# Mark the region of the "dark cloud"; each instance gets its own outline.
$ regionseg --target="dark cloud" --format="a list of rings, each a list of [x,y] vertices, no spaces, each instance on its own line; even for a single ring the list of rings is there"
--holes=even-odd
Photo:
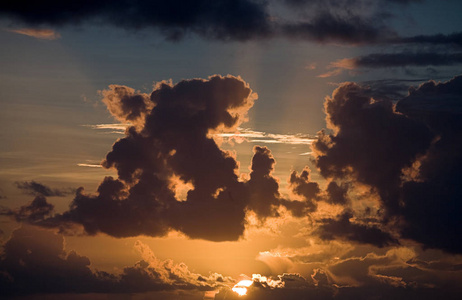
[[[106,24],[130,30],[154,29],[169,39],[176,40],[192,33],[209,39],[243,41],[254,39],[265,39],[281,36],[324,43],[337,42],[358,44],[391,41],[398,43],[436,42],[439,38],[416,37],[401,41],[390,27],[383,21],[392,15],[388,2],[405,4],[418,1],[407,0],[379,1],[348,0],[342,1],[317,1],[289,0],[285,1],[239,0],[223,0],[210,2],[205,0],[185,1],[148,1],[144,0],[132,1],[108,1],[104,0],[92,1],[82,1],[78,4],[68,3],[59,3],[53,0],[48,0],[38,3],[28,0],[4,3],[0,7],[0,16],[32,26],[50,26],[79,25],[85,23]],[[293,8],[297,14],[289,21],[278,15],[278,6]],[[309,15],[299,15],[300,10],[310,9]]]
[[[427,35],[420,35],[409,37],[402,37],[390,40],[389,43],[398,44],[419,44],[438,45],[453,46],[458,47],[462,46],[462,32],[455,32],[455,33],[444,35],[445,34]]]
[[[397,245],[399,244],[398,240],[376,226],[369,224],[354,223],[349,219],[353,218],[353,214],[346,210],[335,219],[324,219],[320,220],[320,224],[315,231],[315,233],[325,240],[333,240],[342,239],[355,242],[370,244],[380,248],[386,246]]]
[[[296,217],[302,217],[308,214],[317,210],[317,202],[319,198],[321,190],[320,189],[318,183],[311,181],[310,176],[310,171],[308,167],[304,167],[306,168],[299,174],[295,171],[292,172],[289,181],[289,188],[294,194],[299,196],[302,198],[301,201],[295,200],[292,201],[288,200],[282,200],[282,204]]]
[[[65,189],[58,189],[54,188],[54,189],[40,183],[33,181],[26,181],[22,182],[15,182],[16,187],[21,190],[25,193],[31,195],[39,195],[47,197],[52,197],[54,196],[61,197],[74,193],[74,190],[69,188]]]
[[[103,100],[111,114],[120,121],[125,122],[129,122],[135,125],[144,120],[145,116],[149,113],[152,108],[153,103],[149,100],[149,95],[141,93],[135,93],[134,89],[125,86],[111,85],[108,90],[102,91]]]
[[[429,247],[439,248],[458,253],[462,252],[462,242],[456,237],[462,235],[462,221],[460,217],[462,213],[462,190],[460,182],[462,175],[462,123],[461,119],[462,107],[462,76],[458,76],[444,83],[426,82],[415,89],[411,89],[409,96],[397,103],[397,110],[415,119],[421,120],[427,124],[438,137],[428,150],[425,156],[418,160],[419,166],[419,172],[416,178],[404,183],[402,190],[402,200],[405,204],[402,213],[407,222],[403,234],[420,242]]]
[[[28,182],[17,185],[24,190],[32,190],[39,195],[32,203],[15,210],[5,209],[1,214],[12,216],[18,220],[46,227],[60,228],[62,233],[71,234],[82,229],[87,235],[105,233],[115,237],[123,237],[143,235],[154,236],[164,236],[172,229],[184,232],[188,237],[219,241],[237,240],[244,233],[246,212],[253,212],[262,223],[269,217],[279,217],[278,210],[281,204],[296,217],[304,217],[316,210],[322,193],[318,183],[310,181],[309,169],[305,168],[300,174],[294,171],[290,176],[289,187],[297,200],[285,200],[280,196],[278,179],[272,175],[276,161],[267,147],[255,146],[249,176],[239,176],[238,165],[233,153],[221,149],[214,139],[214,133],[234,132],[238,126],[246,120],[247,114],[257,96],[242,79],[231,76],[222,77],[217,75],[205,80],[201,79],[185,80],[175,85],[168,82],[160,82],[150,95],[137,93],[128,87],[111,85],[110,89],[102,92],[103,100],[111,114],[119,120],[134,125],[127,128],[124,138],[117,140],[103,162],[102,167],[116,169],[118,178],[106,177],[98,187],[96,194],[87,194],[82,187],[78,189],[68,211],[53,214],[53,205],[48,203],[43,195],[57,195],[56,191],[34,182]]]
[[[414,84],[419,84],[419,83],[427,81],[427,78],[418,78],[414,79],[388,79],[378,80],[364,81],[359,83],[364,90],[364,94],[378,100],[392,101],[395,102],[402,99],[408,95],[409,88]]]
[[[330,13],[324,13],[316,16],[313,20],[305,22],[290,23],[282,26],[282,30],[285,35],[291,38],[295,38],[305,40],[311,40],[322,43],[335,42],[349,43],[357,44],[374,43],[387,37],[391,37],[396,35],[393,31],[373,18],[371,19],[356,15],[350,16],[340,16]]]
[[[77,3],[63,3],[52,0],[37,2],[26,0],[22,1],[3,3],[0,8],[0,15],[24,22],[30,25],[53,25],[80,24],[89,21],[95,23],[107,23],[119,27],[136,30],[153,28],[158,30],[171,39],[177,39],[191,32],[210,38],[225,40],[245,40],[257,37],[264,37],[270,34],[270,26],[265,2],[261,1],[241,0],[226,0],[210,2],[205,0],[187,1],[146,1],[142,0],[136,1],[108,1],[104,0],[92,1],[81,1]]]
[[[424,247],[437,248],[456,253],[462,252],[462,245],[457,237],[461,235],[462,192],[460,182],[462,166],[462,122],[460,121],[462,92],[461,76],[444,83],[427,82],[416,88],[410,89],[409,96],[398,102],[395,111],[393,105],[387,101],[374,100],[356,84],[348,83],[341,85],[325,103],[328,125],[334,132],[330,134],[322,133],[312,147],[317,154],[316,163],[324,177],[347,183],[358,182],[372,188],[371,198],[375,192],[382,207],[378,221],[388,225],[391,220],[400,220],[393,223],[401,237],[409,238],[422,243]],[[351,240],[360,240],[360,237],[351,237],[349,229],[342,233],[340,229],[348,228],[348,218],[341,214],[337,220],[328,219],[319,229],[322,237],[329,238],[329,233],[340,238],[341,234]],[[361,238],[368,235],[363,231]],[[373,225],[363,224],[371,229]],[[337,226],[343,222],[344,226]]]
[[[211,290],[222,285],[215,280],[222,276],[216,274],[206,277],[202,275],[203,281],[196,280],[200,275],[190,272],[186,266],[175,265],[171,262],[164,262],[157,260],[146,246],[138,242],[135,246],[144,258],[133,266],[124,268],[120,275],[92,270],[90,260],[86,257],[80,255],[73,251],[64,251],[64,237],[48,231],[28,226],[24,226],[14,231],[10,239],[4,244],[2,256],[0,260],[0,285],[2,292],[2,296],[15,296],[35,294],[78,293],[136,293],[154,291],[194,290]],[[146,257],[147,253],[151,258]]]
[[[254,149],[254,155],[252,159],[250,179],[247,183],[250,190],[250,198],[249,209],[255,211],[257,215],[264,218],[277,215],[277,210],[280,200],[279,187],[279,183],[272,175],[274,168],[275,160],[270,151],[267,147],[256,146]]]
[[[368,5],[378,3],[383,5],[388,3],[409,4],[414,2],[418,3],[424,0],[372,0],[374,1],[368,0],[278,0],[285,3],[295,8],[299,8],[302,6],[312,6],[316,5],[319,6],[321,5],[327,7],[343,8],[352,7],[359,5]]]
[[[99,187],[96,195],[88,195],[80,187],[68,211],[34,222],[47,227],[59,227],[66,231],[73,224],[82,225],[86,233],[95,234],[102,232],[117,237],[136,236],[142,234],[152,236],[162,236],[172,229],[178,230],[193,238],[200,238],[217,241],[236,240],[243,234],[246,210],[254,211],[260,220],[277,216],[277,209],[281,203],[278,181],[271,175],[275,161],[267,147],[255,147],[248,181],[238,177],[238,163],[231,152],[223,151],[213,139],[213,132],[233,131],[245,120],[248,109],[252,106],[256,96],[244,81],[235,77],[212,76],[208,80],[196,79],[182,81],[175,85],[165,82],[158,84],[150,96],[136,93],[128,87],[111,86],[110,90],[102,92],[109,111],[120,120],[130,122],[135,125],[127,129],[125,137],[117,141],[102,163],[104,167],[117,169],[118,178],[106,177]],[[319,191],[317,184],[304,182],[309,179],[307,174],[299,178],[296,184],[300,194],[309,192],[303,185],[314,186],[315,191],[308,195],[307,202]],[[185,188],[183,199],[177,192]]]
[[[383,68],[390,67],[413,66],[448,66],[462,64],[462,53],[449,53],[427,52],[403,52],[400,53],[371,54],[350,59],[343,60],[343,63],[347,64],[349,68],[357,68],[361,67],[368,68]]]
[[[17,211],[13,211],[13,215],[14,215],[17,221],[26,221],[33,222],[38,221],[50,216],[54,209],[54,205],[48,203],[45,197],[39,194],[30,204],[19,207],[21,208]]]
[[[425,125],[394,112],[392,103],[387,101],[374,101],[369,96],[365,95],[361,87],[353,83],[345,83],[334,91],[332,98],[327,98],[325,104],[328,127],[334,130],[334,134],[328,135],[322,132],[319,139],[312,145],[317,154],[316,163],[322,175],[327,178],[342,179],[351,178],[375,188],[390,210],[398,210],[399,202],[395,189],[400,185],[402,168],[410,167],[417,156],[424,154],[433,139],[433,135]]]
[[[328,184],[328,185],[326,190],[327,194],[326,202],[333,204],[336,204],[343,205],[347,204],[349,200],[347,195],[348,189],[348,185],[344,183],[340,184],[340,185],[333,181]]]

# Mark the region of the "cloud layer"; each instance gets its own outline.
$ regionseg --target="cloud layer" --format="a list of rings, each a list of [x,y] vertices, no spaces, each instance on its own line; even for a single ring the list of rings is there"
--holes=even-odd
[[[147,1],[143,0],[133,1],[83,1],[78,4],[66,3],[58,3],[50,0],[38,3],[28,0],[21,0],[0,5],[0,16],[12,21],[34,26],[51,26],[78,25],[87,23],[106,24],[130,30],[155,30],[171,40],[177,40],[191,33],[210,39],[226,41],[241,41],[265,39],[281,36],[324,43],[330,42],[354,44],[387,43],[407,44],[412,43],[436,43],[449,44],[461,40],[458,34],[447,36],[440,35],[428,36],[423,35],[412,37],[402,38],[387,24],[387,20],[392,16],[393,4],[405,5],[415,1],[358,0],[340,1],[288,1],[274,0],[270,1],[250,0],[223,0],[210,2],[205,0],[183,1]],[[279,14],[281,10],[290,12],[290,17]]]

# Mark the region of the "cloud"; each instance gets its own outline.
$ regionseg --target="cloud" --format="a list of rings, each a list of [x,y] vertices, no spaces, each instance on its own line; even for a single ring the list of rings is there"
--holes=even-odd
[[[279,205],[280,194],[279,193],[279,185],[278,180],[273,177],[272,173],[274,169],[275,160],[272,155],[270,150],[268,148],[256,146],[254,149],[254,155],[252,159],[250,178],[247,184],[250,190],[250,201],[248,207],[256,213],[259,217],[264,218],[277,215],[277,209]]]
[[[364,81],[359,83],[364,90],[364,94],[368,95],[373,98],[378,100],[393,101],[397,101],[402,99],[408,95],[409,88],[414,84],[418,84],[428,80],[425,78],[417,78],[415,79],[388,79],[376,80]]]
[[[317,210],[317,202],[319,199],[320,193],[321,191],[318,183],[311,181],[310,174],[310,170],[307,166],[299,175],[296,171],[292,171],[289,181],[289,188],[293,194],[297,195],[302,199],[298,200],[282,200],[282,204],[296,217],[302,217],[308,215],[308,214]]]
[[[371,188],[371,197],[376,197],[381,202],[377,221],[383,225],[392,225],[394,234],[420,242],[425,247],[442,249],[449,252],[461,253],[462,247],[458,238],[462,225],[459,217],[462,212],[462,207],[458,200],[462,194],[457,178],[461,178],[461,138],[462,126],[460,121],[461,77],[459,76],[447,82],[438,84],[431,81],[410,90],[409,96],[398,102],[395,108],[389,101],[372,99],[369,92],[356,84],[345,83],[335,90],[331,98],[326,98],[325,107],[327,115],[326,121],[332,133],[321,132],[318,141],[313,144],[313,151],[316,156],[316,164],[323,176],[344,184],[359,183]],[[342,233],[348,240],[359,240],[360,238],[351,236],[348,227],[348,219],[339,215],[337,221],[331,219],[323,225],[335,226],[327,232],[336,232],[336,237],[341,238],[337,227],[346,231]],[[348,195],[358,194],[357,190],[358,186],[349,187]],[[346,222],[346,226],[334,227],[342,221]],[[375,225],[363,224],[371,230]],[[319,227],[323,235],[326,226]],[[364,232],[359,235],[365,238],[368,233]]]
[[[33,195],[39,195],[47,197],[52,197],[54,196],[61,197],[74,193],[74,190],[69,188],[65,189],[53,189],[47,186],[32,180],[32,181],[15,182],[16,187],[22,191],[26,194]]]
[[[415,297],[422,299],[433,299],[437,297],[445,297],[445,299],[458,299],[462,277],[462,273],[457,263],[461,259],[453,257],[449,259],[453,263],[443,263],[448,259],[448,255],[438,256],[429,255],[428,251],[417,251],[412,247],[399,246],[375,252],[369,247],[354,248],[349,245],[349,249],[345,249],[345,245],[340,245],[339,250],[328,254],[322,259],[312,259],[310,249],[293,249],[302,253],[308,253],[307,259],[303,261],[303,257],[290,257],[293,269],[296,264],[304,269],[303,275],[293,272],[275,276],[263,276],[259,274],[254,274],[250,277],[243,277],[252,283],[246,285],[246,299],[375,299],[379,295],[379,299],[385,299],[391,297],[399,299],[409,299]],[[229,293],[227,289],[223,289],[216,295],[216,299],[239,299],[236,294]],[[330,244],[324,244],[320,251],[320,255],[325,255],[326,250],[330,252],[329,248]],[[420,261],[421,257],[425,262]]]
[[[109,112],[118,120],[122,122],[130,122],[131,124],[136,125],[144,120],[145,116],[152,110],[153,103],[149,100],[149,95],[143,93],[135,92],[135,90],[126,86],[110,85],[108,90],[100,91],[103,97],[102,101],[106,106]],[[94,128],[103,129],[121,129],[120,126],[98,126]]]
[[[339,184],[333,181],[330,181],[328,185],[326,191],[327,193],[326,202],[333,204],[345,205],[349,201],[347,193],[348,191],[348,187],[349,186],[344,183],[339,185]]]
[[[409,37],[402,37],[390,40],[389,43],[402,44],[416,44],[439,45],[444,45],[449,46],[458,47],[462,46],[462,32],[455,32],[455,33],[444,35],[445,34],[425,35],[420,35]]]
[[[375,225],[356,223],[349,221],[354,216],[350,211],[345,211],[335,219],[322,219],[321,224],[316,228],[315,233],[320,236],[322,240],[329,240],[344,239],[350,241],[364,243],[376,246],[376,247],[382,247],[399,244],[398,240],[390,235],[389,233],[383,231]]]
[[[385,22],[391,14],[392,8],[386,0],[376,1],[351,0],[345,1],[292,1],[226,0],[211,2],[204,0],[198,0],[185,2],[177,0],[168,2],[158,0],[154,1],[141,0],[128,2],[119,0],[109,2],[101,0],[83,2],[77,6],[73,4],[63,4],[57,5],[52,1],[42,1],[40,5],[28,0],[6,4],[0,6],[0,16],[32,26],[53,26],[76,25],[85,23],[106,24],[130,30],[155,30],[171,40],[177,40],[191,33],[209,39],[225,41],[241,41],[267,39],[281,36],[324,43],[331,42],[355,44],[374,43],[386,40],[396,40],[397,35]],[[279,7],[293,14],[289,17],[281,15]],[[390,2],[405,4],[418,1],[395,0]],[[306,10],[311,13],[305,14],[299,13]],[[416,38],[414,42],[421,40]]]
[[[100,130],[105,130],[102,132],[106,133],[109,133],[124,134],[127,128],[130,127],[130,123],[122,124],[118,123],[115,123],[111,124],[103,124],[87,125],[83,125],[81,126],[89,127],[93,129]]]
[[[26,205],[24,205],[17,209],[1,208],[0,215],[11,216],[15,218],[18,222],[22,221],[26,221],[32,223],[43,220],[43,219],[52,215],[54,209],[54,205],[48,203],[46,199],[43,195],[40,194],[35,197],[33,201]]]
[[[321,131],[318,142],[313,143],[317,166],[324,177],[343,179],[352,178],[360,182],[375,187],[383,200],[389,208],[398,209],[399,201],[394,193],[395,187],[399,186],[400,182],[401,170],[406,167],[410,167],[417,156],[424,154],[433,139],[433,135],[425,125],[394,112],[391,102],[383,101],[375,101],[368,96],[364,95],[361,87],[353,83],[345,83],[334,91],[332,98],[326,98],[325,106],[327,124],[335,133],[327,135]]]
[[[26,28],[21,28],[17,29],[4,29],[7,31],[32,37],[39,39],[50,40],[55,40],[61,38],[61,35],[57,32],[51,29]]]
[[[444,66],[460,64],[462,63],[462,53],[448,53],[426,52],[403,52],[401,53],[369,54],[369,55],[348,59],[343,59],[332,64],[331,66],[346,69],[353,69],[361,67],[372,68],[397,67],[404,66]]]
[[[232,284],[231,278],[215,274],[204,276],[190,272],[187,266],[183,264],[174,264],[171,260],[164,261],[158,260],[147,246],[138,241],[135,246],[141,255],[143,259],[130,267],[125,267],[120,274],[112,274],[91,269],[91,261],[86,257],[80,255],[73,251],[64,251],[64,237],[45,230],[23,225],[22,227],[14,231],[11,237],[3,246],[4,251],[0,261],[0,286],[2,290],[3,296],[12,296],[42,294],[71,293],[137,293],[155,291],[195,290],[200,291],[213,290],[225,285]]]
[[[418,160],[418,175],[402,185],[402,200],[405,204],[402,213],[407,222],[403,232],[404,236],[414,239],[429,247],[441,248],[447,251],[458,253],[462,252],[462,243],[455,237],[462,234],[462,222],[460,218],[462,211],[462,205],[460,201],[462,194],[462,190],[458,180],[462,174],[462,151],[462,124],[460,116],[462,112],[462,76],[458,76],[446,82],[438,83],[431,81],[422,84],[417,88],[411,89],[409,96],[397,103],[397,110],[413,118],[425,122],[437,136],[437,138],[423,157]]]
[[[405,51],[407,52],[393,53],[374,53],[358,57],[341,59],[330,63],[327,69],[332,69],[331,71],[318,75],[318,77],[325,78],[341,74],[343,70],[369,69],[380,68],[406,67],[410,66],[415,67],[444,66],[453,66],[462,64],[462,53],[458,52],[444,52],[436,51],[432,52],[428,51]]]
[[[103,167],[102,166],[98,164],[92,164],[82,163],[78,163],[80,164],[77,164],[77,166],[82,167],[99,168]]]
[[[94,195],[85,193],[83,188],[78,189],[69,210],[53,215],[52,208],[42,196],[28,205],[3,213],[31,223],[47,227],[57,227],[66,232],[79,226],[89,235],[104,233],[117,237],[142,235],[163,236],[173,229],[193,238],[217,241],[238,240],[244,232],[247,213],[254,214],[263,223],[266,219],[279,217],[283,207],[295,217],[310,217],[314,224],[307,230],[325,240],[338,239],[383,247],[400,244],[403,238],[414,240],[426,246],[460,254],[461,247],[458,241],[461,208],[457,201],[462,193],[458,184],[460,155],[460,112],[461,76],[444,83],[428,82],[410,90],[410,95],[395,105],[386,99],[373,99],[371,90],[354,83],[342,83],[325,102],[326,120],[330,132],[322,131],[312,145],[315,165],[328,184],[325,190],[311,180],[309,168],[290,174],[288,199],[279,193],[279,180],[272,175],[276,161],[268,147],[255,146],[249,175],[238,174],[238,164],[233,153],[221,149],[213,137],[218,134],[235,133],[246,119],[256,97],[247,84],[239,77],[215,75],[207,79],[184,80],[178,83],[161,82],[150,95],[140,95],[123,87],[130,95],[126,100],[106,102],[110,110],[117,119],[129,119],[136,124],[127,128],[124,137],[116,141],[101,166],[117,170],[118,178],[106,177]],[[47,196],[53,194],[37,184],[21,184],[27,190],[41,188]],[[103,96],[123,98],[113,85]],[[188,192],[179,200],[176,189],[188,185]],[[264,137],[270,135],[248,131],[247,135]]]
[[[256,185],[258,171],[254,170],[248,183],[242,182],[237,175],[238,164],[232,154],[219,148],[212,137],[215,132],[234,132],[238,126],[246,120],[247,112],[257,97],[243,80],[236,77],[213,76],[206,80],[201,79],[185,80],[175,85],[165,82],[158,84],[150,96],[137,94],[129,88],[113,86],[102,94],[110,112],[118,119],[133,122],[135,126],[129,127],[124,138],[117,141],[102,163],[103,167],[117,169],[118,178],[107,177],[100,185],[96,195],[89,195],[79,188],[69,210],[42,221],[41,225],[67,228],[72,224],[80,224],[88,234],[105,233],[117,237],[141,235],[162,236],[172,229],[178,230],[193,238],[201,238],[218,241],[227,240],[236,240],[244,231],[245,208],[259,202],[250,192]],[[185,201],[175,198],[175,187],[178,181],[193,187],[187,194]],[[265,208],[259,206],[258,212],[264,215]],[[270,201],[261,205],[272,206]]]
[[[257,37],[264,37],[270,34],[269,16],[266,10],[266,3],[247,0],[229,1],[219,1],[212,4],[204,0],[190,1],[186,2],[177,0],[168,2],[162,1],[113,1],[109,2],[100,0],[96,1],[86,1],[77,5],[71,3],[56,5],[55,1],[43,1],[39,4],[33,1],[26,0],[2,5],[0,9],[0,15],[32,25],[41,25],[58,26],[70,24],[78,24],[89,22],[104,23],[123,28],[136,30],[153,28],[164,34],[167,38],[175,40],[191,32],[209,38],[223,40],[246,40]]]
[[[289,24],[284,24],[281,29],[287,37],[305,40],[312,40],[320,43],[337,42],[351,44],[367,44],[377,42],[385,37],[397,35],[392,30],[383,25],[375,19],[369,19],[357,15],[351,16],[340,16],[329,13],[323,13],[318,15],[310,21],[300,22],[296,22]]]
[[[264,144],[286,144],[303,145],[310,144],[317,138],[312,135],[300,133],[292,134],[281,134],[258,131],[248,128],[244,128],[238,127],[235,132],[215,133],[212,135],[223,139],[225,142],[235,142],[240,143],[244,142]],[[105,133],[115,133],[124,134],[126,129],[131,125],[129,124],[97,124],[95,125],[82,125],[84,126],[99,130],[110,130]]]

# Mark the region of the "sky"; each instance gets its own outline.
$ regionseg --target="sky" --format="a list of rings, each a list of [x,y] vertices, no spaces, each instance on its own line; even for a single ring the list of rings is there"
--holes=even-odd
[[[0,287],[2,297],[20,299],[237,299],[460,299],[462,292],[462,71],[462,3],[457,0],[300,0],[86,1],[72,2],[20,0],[0,4],[0,171]]]

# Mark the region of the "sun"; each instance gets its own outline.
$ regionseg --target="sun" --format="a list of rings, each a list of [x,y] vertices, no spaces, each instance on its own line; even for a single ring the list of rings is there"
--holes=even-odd
[[[239,296],[243,296],[246,295],[247,291],[247,287],[249,287],[254,282],[251,280],[242,280],[236,284],[232,289],[232,291],[236,292]]]

